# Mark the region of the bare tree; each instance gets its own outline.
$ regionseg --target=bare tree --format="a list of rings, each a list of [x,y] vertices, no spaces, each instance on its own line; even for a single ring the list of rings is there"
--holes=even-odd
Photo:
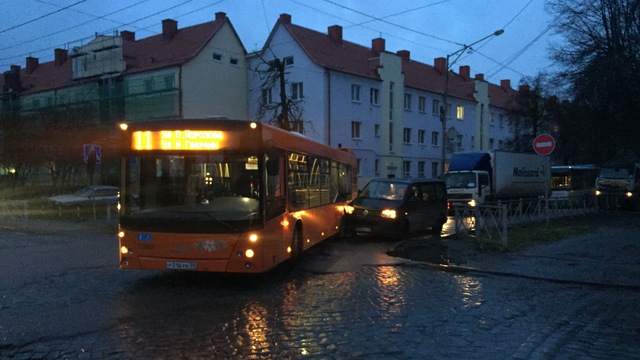
[[[296,99],[291,99],[287,94],[287,87],[291,85],[287,80],[286,63],[285,59],[275,57],[269,61],[259,55],[261,62],[253,71],[260,77],[262,94],[261,94],[258,113],[258,119],[269,123],[288,131],[294,131],[305,134],[305,130],[302,105],[303,101],[301,97]],[[271,90],[278,89],[278,101],[273,102]]]
[[[598,133],[583,137],[582,141],[592,141],[588,147],[599,149],[594,155],[594,162],[606,161],[619,151],[634,151],[640,154],[640,144],[637,140],[637,136],[640,132],[640,122],[637,118],[640,114],[640,26],[640,0],[548,0],[549,9],[557,15],[556,29],[567,41],[554,49],[554,58],[564,66],[564,71],[558,75],[571,89],[572,102],[582,116],[582,126]]]
[[[532,150],[532,141],[538,134],[554,132],[555,128],[552,115],[550,112],[550,107],[555,98],[549,94],[547,75],[542,72],[535,77],[525,77],[521,82],[520,89],[513,100],[512,109],[509,114],[509,122],[514,137],[508,140],[508,145],[511,149],[520,152]]]

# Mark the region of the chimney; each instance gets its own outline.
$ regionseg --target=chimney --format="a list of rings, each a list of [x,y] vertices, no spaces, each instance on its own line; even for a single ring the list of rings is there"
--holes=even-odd
[[[135,32],[127,31],[125,30],[120,33],[122,40],[127,41],[135,42]]]
[[[343,35],[343,29],[341,26],[337,25],[333,25],[333,26],[328,27],[328,33],[329,37],[333,42],[337,44],[341,44],[343,40],[342,33]]]
[[[445,73],[447,65],[446,64],[446,59],[443,57],[439,57],[434,59],[434,67],[436,71],[442,74]]]
[[[34,72],[37,68],[39,64],[39,59],[30,56],[26,58],[26,73],[30,74]]]
[[[215,21],[224,20],[226,19],[226,13],[224,12],[216,12],[215,15]]]
[[[290,14],[282,13],[279,17],[279,22],[283,23],[284,24],[291,24],[291,16]]]
[[[397,53],[397,55],[406,60],[410,60],[410,51],[406,50],[399,50]]]
[[[510,80],[508,79],[504,79],[500,81],[500,87],[504,90],[511,90]]]
[[[64,49],[57,48],[55,49],[54,50],[54,61],[55,67],[59,67],[60,66],[65,62],[67,61],[68,57],[68,51]]]
[[[10,69],[11,70],[4,72],[4,85],[2,89],[4,93],[13,93],[13,97],[14,95],[20,92],[21,88],[20,77],[20,66],[16,65],[11,65]]]
[[[463,79],[465,81],[469,81],[470,79],[470,66],[466,65],[459,67],[459,74]]]
[[[385,39],[383,38],[377,38],[372,40],[372,51],[375,55],[379,55],[380,53],[385,51]]]
[[[480,81],[484,81],[484,74],[480,73],[479,73],[475,75],[475,79]]]
[[[162,34],[164,38],[172,38],[178,30],[177,27],[177,21],[176,21],[172,19],[166,19],[162,20]]]

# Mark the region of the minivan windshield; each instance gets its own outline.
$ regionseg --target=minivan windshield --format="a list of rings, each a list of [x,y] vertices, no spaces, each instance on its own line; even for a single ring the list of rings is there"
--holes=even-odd
[[[361,198],[379,199],[390,200],[394,200],[398,201],[402,200],[409,184],[407,183],[400,183],[389,180],[390,181],[382,181],[373,180],[364,188],[359,196]]]

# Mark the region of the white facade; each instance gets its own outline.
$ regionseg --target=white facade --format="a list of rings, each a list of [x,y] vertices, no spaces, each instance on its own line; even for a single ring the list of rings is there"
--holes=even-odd
[[[369,60],[374,63],[377,74],[369,77],[323,67],[315,63],[284,26],[277,24],[264,48],[269,50],[258,56],[250,56],[249,93],[249,117],[256,118],[263,93],[262,83],[258,74],[252,71],[262,63],[262,69],[266,69],[263,59],[269,61],[276,57],[282,60],[288,57],[292,64],[286,66],[287,95],[291,95],[292,83],[302,83],[304,87],[304,99],[297,104],[303,109],[302,116],[305,122],[305,134],[313,139],[335,147],[339,146],[354,149],[359,159],[359,187],[364,186],[369,179],[376,177],[440,177],[440,162],[442,147],[442,126],[439,113],[443,94],[405,86],[402,57],[397,54],[384,51]],[[473,95],[473,100],[449,95],[450,112],[446,124],[448,143],[446,147],[446,163],[453,152],[498,149],[510,134],[506,121],[506,110],[490,106],[489,84],[481,79],[471,79],[462,85],[470,87],[468,93]],[[276,84],[271,90],[271,101],[277,103],[279,90]]]

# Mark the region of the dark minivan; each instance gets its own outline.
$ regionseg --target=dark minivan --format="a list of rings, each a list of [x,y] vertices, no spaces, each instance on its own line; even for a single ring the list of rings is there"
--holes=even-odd
[[[447,195],[445,183],[440,180],[414,179],[374,179],[367,184],[355,199],[350,202],[345,208],[344,235],[386,235],[396,237],[401,237],[416,231],[424,231],[431,229],[433,234],[439,236],[447,219]]]

